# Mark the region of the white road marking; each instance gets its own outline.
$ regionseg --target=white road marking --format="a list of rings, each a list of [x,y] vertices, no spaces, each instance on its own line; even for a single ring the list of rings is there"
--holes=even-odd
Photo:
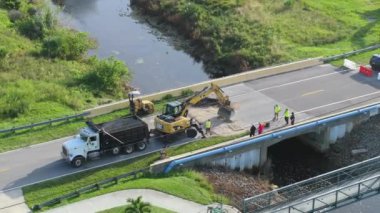
[[[303,79],[291,82],[290,82],[283,84],[269,87],[257,90],[259,92],[272,89],[281,87],[290,85],[306,81],[312,80],[318,78],[320,78],[332,75],[338,74],[342,72],[347,72],[347,70],[340,70],[342,71],[337,71],[333,73],[324,74],[324,75],[315,76],[308,78]]]
[[[5,172],[9,170],[9,168],[0,168],[0,173]]]
[[[380,94],[380,91],[376,91],[378,92],[375,92],[359,96],[358,96],[351,98],[335,102],[330,103],[325,105],[323,105],[316,107],[301,111],[297,112],[298,113],[303,113],[311,111],[322,108],[338,104],[357,99],[362,98],[369,96],[376,95],[376,94]]]
[[[302,95],[302,97],[312,95],[325,91],[326,90],[317,90],[315,91],[309,92]]]

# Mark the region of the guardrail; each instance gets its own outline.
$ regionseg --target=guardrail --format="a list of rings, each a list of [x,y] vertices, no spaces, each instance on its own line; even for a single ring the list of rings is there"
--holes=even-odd
[[[296,203],[286,207],[273,211],[273,213],[293,213],[291,212],[300,213],[317,212],[319,211],[326,212],[332,209],[337,208],[341,206],[346,205],[351,202],[354,202],[361,199],[380,193],[380,175],[376,175],[375,177],[368,178],[340,188],[331,191]]]
[[[243,213],[260,212],[264,212],[293,201],[317,193],[335,186],[339,186],[347,182],[372,173],[380,171],[380,156],[358,163],[321,175],[290,185],[262,194],[249,198],[244,199],[243,204]]]
[[[136,179],[139,174],[144,174],[148,172],[149,172],[149,168],[145,168],[143,169],[137,170],[127,173],[113,177],[103,180],[94,184],[89,185],[78,189],[70,193],[65,194],[61,196],[54,198],[40,204],[37,204],[33,206],[32,210],[34,211],[41,210],[43,207],[52,206],[62,202],[63,200],[78,197],[82,194],[85,193],[101,189],[102,186],[106,185],[108,186],[112,184],[118,184],[121,179],[126,179],[132,177]]]
[[[376,44],[378,45],[375,45],[361,49],[353,51],[338,55],[331,56],[329,57],[323,58],[324,63],[329,63],[327,62],[333,61],[339,59],[345,58],[349,56],[355,55],[361,53],[373,50],[378,49],[380,48],[380,44]]]
[[[53,123],[65,121],[69,121],[70,119],[74,119],[82,117],[84,117],[90,114],[89,112],[82,112],[84,113],[68,116],[67,116],[55,119],[50,119],[46,121],[36,123],[32,123],[28,125],[18,126],[20,127],[14,127],[6,129],[0,129],[0,133],[7,133],[9,132],[14,133],[18,130],[30,129],[36,127],[46,125],[52,125]]]

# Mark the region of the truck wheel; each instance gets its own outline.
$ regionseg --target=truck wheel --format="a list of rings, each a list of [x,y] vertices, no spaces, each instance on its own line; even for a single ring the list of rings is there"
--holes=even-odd
[[[186,130],[186,133],[187,137],[191,138],[195,138],[197,134],[197,130],[193,128],[190,128]]]
[[[140,151],[145,150],[147,146],[145,142],[140,142],[138,143],[137,144],[137,149]]]
[[[118,155],[120,152],[120,148],[118,147],[114,147],[112,150],[112,154],[114,155]]]
[[[126,154],[130,154],[134,152],[134,146],[132,145],[127,145],[124,150]]]
[[[84,162],[85,158],[84,160],[84,157],[78,156],[80,157],[75,157],[71,162],[72,166],[76,168],[78,168],[82,166]]]

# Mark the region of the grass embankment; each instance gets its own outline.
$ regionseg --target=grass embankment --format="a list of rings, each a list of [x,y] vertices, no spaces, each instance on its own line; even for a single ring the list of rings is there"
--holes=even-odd
[[[26,202],[29,207],[36,205],[56,197],[66,194],[85,186],[98,182],[105,179],[136,170],[149,167],[149,165],[159,159],[159,153],[154,153],[141,158],[135,159],[132,161],[127,161],[114,164],[110,166],[64,177],[25,187],[23,189]],[[183,177],[182,173],[177,173],[164,177],[160,177],[156,178],[148,177],[129,182],[125,182],[82,195],[79,197],[65,201],[61,205],[81,200],[99,195],[115,191],[119,191],[128,188],[150,188],[165,192],[187,199],[206,204],[212,201],[213,197],[210,197],[211,192],[211,188],[202,189],[198,187],[191,187],[194,185],[189,185],[190,189],[185,182],[187,176]],[[174,156],[196,150],[241,137],[246,134],[244,134],[225,137],[214,137],[201,140],[175,148],[169,148],[167,152],[169,156]],[[178,180],[178,182],[172,182],[171,178]],[[199,184],[204,185],[200,177]],[[209,186],[207,183],[205,186]]]
[[[0,129],[10,128],[16,126],[38,122],[67,115],[75,114],[83,110],[124,96],[121,85],[130,79],[129,71],[124,64],[114,58],[100,60],[95,57],[87,58],[87,51],[97,45],[85,34],[61,27],[58,23],[55,13],[45,5],[46,1],[40,0],[29,1],[25,0],[5,0],[0,2],[0,82]]]
[[[98,213],[125,213],[125,208],[128,206],[126,205],[124,206],[117,207],[110,209],[106,210],[97,212]],[[165,209],[154,206],[151,206],[151,212],[154,213],[175,213],[175,212]]]
[[[380,15],[380,1],[346,0],[348,1],[310,0],[262,1],[258,0],[226,0],[222,1],[212,0],[203,1],[193,0],[135,0],[131,1],[144,11],[174,26],[181,34],[186,36],[191,41],[195,50],[193,54],[203,59],[206,63],[217,67],[222,73],[215,71],[214,75],[218,76],[282,62],[312,57],[333,55],[365,47],[380,42],[380,23],[378,19]]]

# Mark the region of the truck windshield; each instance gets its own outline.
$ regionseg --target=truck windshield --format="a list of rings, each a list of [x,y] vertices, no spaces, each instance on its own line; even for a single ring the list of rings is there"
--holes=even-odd
[[[81,134],[80,136],[81,140],[84,140],[82,141],[86,142],[88,141],[88,137],[84,135]]]

